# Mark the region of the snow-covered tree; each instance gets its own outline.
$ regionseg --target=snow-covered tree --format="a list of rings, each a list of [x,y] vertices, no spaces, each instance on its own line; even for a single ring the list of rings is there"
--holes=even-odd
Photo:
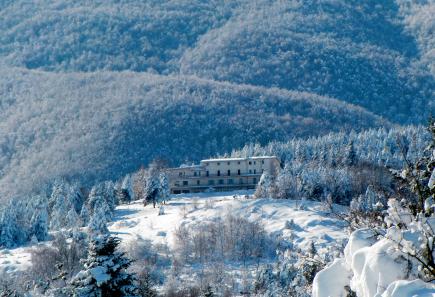
[[[98,203],[95,204],[95,209],[94,207],[93,213],[88,224],[88,226],[89,230],[93,233],[106,233],[108,232],[107,225],[108,220],[109,222],[108,212],[110,215],[110,210],[109,208],[103,199],[100,199]]]
[[[64,181],[61,180],[54,184],[53,187],[49,202],[51,206],[50,229],[56,230],[60,230],[62,228],[68,228],[69,226],[67,220],[67,216],[70,209],[74,208],[74,205],[71,203],[69,193],[66,188],[68,188]]]
[[[105,235],[100,235],[90,242],[88,256],[83,263],[84,269],[78,273],[72,280],[70,284],[75,296],[80,297],[100,297],[104,296],[125,297],[134,297],[138,296],[138,290],[135,284],[135,276],[126,271],[131,264],[131,260],[128,259],[123,252],[117,251],[120,240],[116,238]]]
[[[18,226],[17,219],[18,221],[16,208],[10,203],[3,211],[0,218],[0,246],[8,248],[14,247],[20,243],[20,239],[22,236],[23,229],[22,231]]]
[[[107,181],[103,183],[103,196],[107,204],[112,212],[113,212],[117,204],[117,202],[115,190],[115,184],[111,181]],[[131,196],[134,197],[134,196],[135,195]]]
[[[270,198],[271,188],[273,184],[273,179],[271,175],[266,171],[261,175],[261,177],[256,188],[254,195],[257,198]]]
[[[131,175],[126,175],[123,180],[122,185],[121,183],[122,200],[119,202],[128,203],[135,200],[133,188],[133,184],[132,182]]]
[[[159,173],[156,169],[152,168],[149,171],[144,191],[146,203],[144,201],[144,204],[152,202],[153,204],[154,209],[155,207],[159,196],[160,186],[160,180],[159,176],[161,175]]]
[[[286,199],[293,198],[296,196],[297,188],[297,180],[294,176],[291,171],[291,165],[287,162],[283,170],[281,170],[277,177],[276,182],[276,186],[277,192],[276,194],[277,198]]]
[[[89,213],[88,206],[85,204],[84,203],[80,212],[80,219],[82,223],[82,226],[84,226],[88,224],[90,219],[90,215]]]
[[[70,228],[77,228],[81,226],[82,224],[82,223],[79,216],[73,207],[68,212],[66,217],[67,227]]]
[[[204,291],[203,296],[204,297],[214,297],[215,295],[213,291],[211,286],[209,285],[208,284]]]
[[[35,201],[36,206],[33,213],[31,220],[31,234],[39,241],[43,241],[47,238],[48,232],[48,212],[47,210],[48,206],[48,202],[46,198],[42,196],[38,196],[33,198]]]
[[[158,201],[164,204],[165,204],[168,199],[169,199],[170,193],[169,183],[168,178],[166,173],[162,172],[159,176],[159,186],[158,197]]]
[[[145,166],[141,166],[141,167],[133,176],[133,189],[136,201],[137,200],[143,200],[145,197],[144,189],[145,189],[146,180],[147,176],[147,172],[144,167]]]
[[[152,281],[151,274],[147,271],[142,271],[138,276],[138,288],[140,296],[145,297],[157,297],[158,295],[156,291],[153,287],[153,283]]]
[[[358,160],[353,141],[350,141],[348,145],[345,148],[343,159],[343,164],[347,166],[352,166],[356,165]]]
[[[104,191],[103,186],[100,182],[100,184],[94,185],[89,193],[87,201],[86,200],[86,205],[88,209],[91,213],[92,214],[94,210],[96,205],[99,201],[104,200]]]

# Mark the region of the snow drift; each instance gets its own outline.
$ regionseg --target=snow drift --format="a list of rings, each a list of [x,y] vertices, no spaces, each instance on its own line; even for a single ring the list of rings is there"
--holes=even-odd
[[[313,285],[313,297],[343,297],[347,296],[346,287],[353,290],[359,297],[386,297],[435,296],[435,285],[417,279],[410,263],[411,259],[403,253],[394,248],[392,241],[384,238],[378,241],[372,230],[365,229],[361,229],[352,233],[346,246],[344,259],[338,259],[316,275]]]

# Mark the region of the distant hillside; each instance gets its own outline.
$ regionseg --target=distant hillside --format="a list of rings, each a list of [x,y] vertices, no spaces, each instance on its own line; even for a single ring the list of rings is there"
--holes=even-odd
[[[344,0],[277,1],[269,0],[250,1],[242,0],[189,1],[185,0],[145,1],[130,0],[86,1],[45,0],[34,2],[19,0],[2,2],[0,6],[0,64],[62,72],[88,72],[105,70],[116,71],[128,70],[164,74],[187,74],[215,80],[310,92],[358,105],[397,123],[423,123],[431,112],[435,114],[435,70],[433,62],[433,33],[435,22],[431,13],[435,7],[428,1],[412,2],[401,0],[374,1]]]
[[[195,78],[161,76],[128,72],[117,73],[103,72],[92,74],[64,74],[16,69],[4,69],[0,74],[0,130],[2,134],[0,141],[0,190],[5,191],[25,190],[57,176],[77,177],[83,181],[118,177],[137,168],[154,157],[164,157],[175,164],[188,160],[195,160],[219,153],[229,152],[235,147],[240,147],[249,142],[267,143],[272,140],[282,140],[310,135],[320,135],[333,131],[370,128],[388,125],[384,120],[362,109],[333,99],[311,94],[209,81]]]
[[[177,68],[177,61],[187,47],[192,46],[200,35],[212,28],[218,26],[231,16],[234,8],[240,1],[211,0],[213,1],[187,0],[140,1],[134,0],[121,1],[109,0],[87,1],[83,0],[71,1],[56,1],[46,0],[33,2],[18,0],[0,6],[0,57],[4,57],[8,64],[25,67],[31,69],[38,68],[57,71],[84,71],[111,70],[156,71],[160,73],[174,72]]]
[[[157,156],[165,157],[175,164],[227,152],[251,142],[266,144],[272,141],[285,141],[291,138],[323,135],[330,132],[360,130],[383,126],[425,123],[430,113],[435,114],[435,70],[433,62],[434,26],[432,1],[411,2],[404,0],[368,1],[326,0],[292,1],[266,0],[210,0],[152,0],[42,1],[9,0],[0,2],[0,194],[26,190],[54,177],[65,175],[90,181],[120,176]]]
[[[395,1],[387,1],[301,1],[297,3],[289,1],[277,1],[268,6],[258,6],[247,13],[231,19],[224,26],[210,31],[202,37],[196,46],[185,53],[181,63],[181,72],[212,79],[313,92],[362,106],[369,110],[399,123],[407,123],[425,120],[431,112],[435,113],[435,80],[425,68],[416,66],[414,62],[419,59],[418,43],[405,28],[398,5]]]

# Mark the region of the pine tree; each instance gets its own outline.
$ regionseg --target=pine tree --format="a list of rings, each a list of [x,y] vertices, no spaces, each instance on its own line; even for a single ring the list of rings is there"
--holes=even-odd
[[[138,290],[135,284],[135,276],[127,271],[132,261],[128,259],[123,252],[116,251],[120,241],[120,239],[106,235],[97,236],[90,244],[88,256],[83,262],[85,268],[77,274],[72,280],[70,285],[75,297],[101,297],[105,296],[118,297],[132,297],[138,295]]]
[[[170,191],[168,179],[167,175],[165,173],[161,173],[159,177],[159,188],[158,201],[163,203],[164,205],[168,199],[170,195]]]
[[[89,211],[90,210],[92,215],[98,200],[99,201],[103,199],[104,199],[103,190],[103,186],[102,184],[98,184],[93,186],[88,196],[87,203],[86,202]]]
[[[93,233],[108,233],[107,224],[108,221],[107,212],[111,212],[110,211],[107,205],[104,201],[105,200],[100,200],[100,202],[95,205],[95,208],[89,222],[88,226],[89,230]]]
[[[65,183],[62,181],[58,181],[53,187],[52,193],[50,197],[51,212],[50,221],[50,229],[57,230],[67,227],[69,227],[68,223],[66,219],[70,209],[75,208],[68,197]]]
[[[12,204],[9,204],[3,212],[0,218],[0,246],[4,247],[9,248],[16,246],[19,242],[19,235],[20,231],[18,228],[17,220],[16,209]]]
[[[150,168],[148,176],[146,182],[145,188],[144,190],[146,202],[151,202],[153,203],[153,207],[155,208],[159,194],[160,184],[159,175],[160,175],[157,169],[153,168]]]
[[[103,195],[106,202],[112,212],[113,212],[117,204],[116,201],[115,185],[114,183],[110,181],[106,181],[103,185]]]
[[[140,296],[145,297],[157,297],[157,293],[153,286],[151,278],[151,276],[148,271],[144,271],[144,272],[140,274],[138,279],[139,287],[139,292]]]
[[[355,150],[353,141],[350,141],[345,150],[344,157],[343,165],[350,166],[355,166],[357,163],[357,155]]]
[[[80,219],[82,223],[82,226],[86,226],[89,223],[90,217],[88,208],[86,204],[83,204],[82,208],[80,212]]]
[[[68,212],[66,218],[67,227],[70,228],[77,228],[81,226],[82,224],[82,223],[79,216],[76,212],[74,208],[71,208]]]
[[[270,174],[266,171],[264,171],[260,179],[255,192],[254,195],[257,198],[270,198],[269,196],[271,187],[272,185],[272,178]]]
[[[33,213],[31,220],[31,233],[38,241],[42,241],[46,240],[48,233],[48,214],[47,207],[48,209],[48,204],[47,200],[43,197],[36,197],[36,206]]]
[[[125,203],[129,203],[134,200],[135,200],[134,195],[132,182],[131,177],[130,175],[126,175],[123,180],[122,184],[121,185],[121,194],[122,192],[121,199],[123,199],[119,202]]]
[[[207,286],[204,292],[203,296],[206,297],[213,297],[215,296],[210,285],[207,285]]]

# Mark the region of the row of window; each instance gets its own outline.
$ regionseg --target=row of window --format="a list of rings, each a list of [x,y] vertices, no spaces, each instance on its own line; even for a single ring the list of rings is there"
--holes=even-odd
[[[221,162],[217,162],[217,164],[216,162],[217,166],[220,166]],[[229,161],[228,160],[227,165],[229,165],[232,163]],[[237,164],[239,165],[242,163],[239,161],[237,161]],[[248,164],[251,165],[252,165],[252,161],[249,161]],[[206,166],[208,166],[211,164],[208,162],[207,161]],[[264,164],[264,160],[261,160],[261,163]],[[256,161],[253,161],[253,164],[256,165]]]
[[[195,177],[199,176],[200,178],[201,174],[201,171],[194,171],[194,175]],[[249,174],[255,174],[257,173],[256,169],[249,169]],[[217,176],[221,176],[221,170],[217,170]],[[227,176],[231,176],[231,170],[227,170]],[[237,175],[241,175],[241,171],[239,168],[237,171]],[[179,177],[184,176],[184,174],[183,172],[179,172]],[[210,176],[210,173],[207,169],[206,174],[207,177]],[[262,169],[262,172],[264,172],[264,169]]]
[[[249,174],[257,174],[257,173],[256,169],[253,170],[249,169]],[[231,170],[227,170],[227,176],[231,176]],[[221,176],[221,171],[219,170],[217,170],[217,176]],[[239,169],[238,168],[237,175],[241,175],[241,170]],[[209,176],[209,171],[206,171],[206,176]],[[264,169],[262,169],[262,172],[264,172]],[[196,176],[195,174],[194,176]]]
[[[216,184],[219,185],[224,185],[225,183],[225,180],[221,179],[217,180],[208,180],[208,185],[212,186]],[[226,184],[231,185],[235,184],[235,181],[232,179],[227,179],[227,183]],[[189,182],[188,181],[184,181],[182,182],[183,186],[188,186],[189,184]],[[257,179],[253,177],[252,181],[253,185],[257,183]],[[244,182],[242,178],[239,179],[239,184],[244,184]],[[201,185],[200,180],[196,180],[196,185]]]

